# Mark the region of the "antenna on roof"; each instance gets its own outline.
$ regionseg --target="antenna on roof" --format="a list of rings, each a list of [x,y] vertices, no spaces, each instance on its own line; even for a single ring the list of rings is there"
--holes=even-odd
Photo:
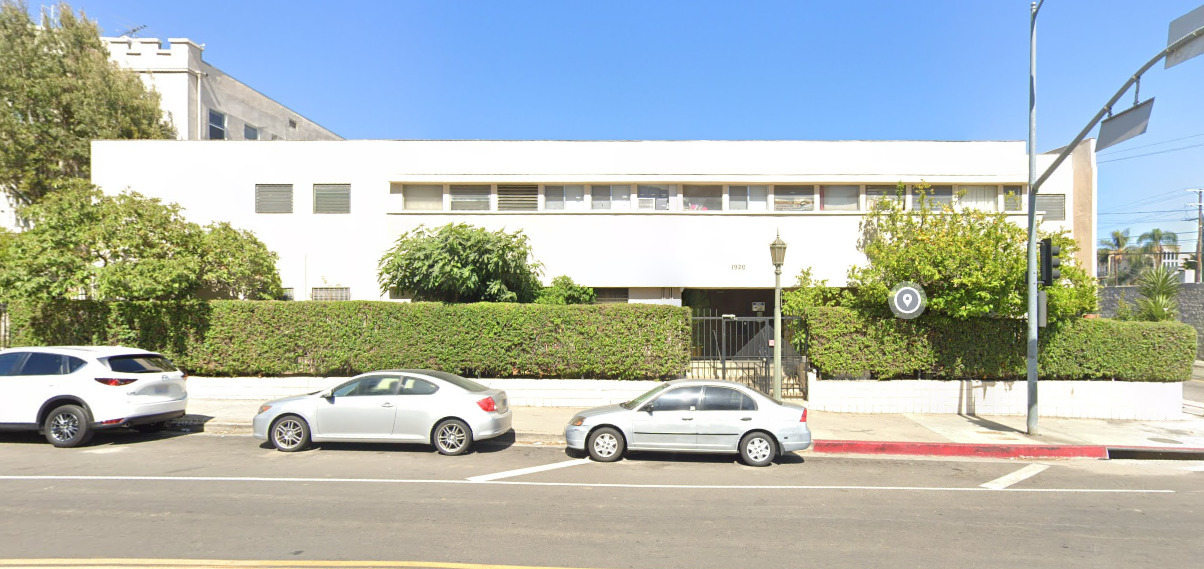
[[[146,25],[139,25],[128,29],[118,34],[120,38],[121,37],[128,36],[132,37],[136,37],[136,34],[147,27]]]

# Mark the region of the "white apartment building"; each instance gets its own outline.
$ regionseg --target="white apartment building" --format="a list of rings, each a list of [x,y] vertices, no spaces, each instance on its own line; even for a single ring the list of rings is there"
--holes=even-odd
[[[180,140],[342,140],[339,136],[257,91],[211,65],[202,58],[203,46],[184,38],[169,38],[166,43],[154,38],[123,37],[101,37],[108,48],[111,60],[138,73],[146,85],[159,93],[165,118],[174,125]]]
[[[597,289],[601,300],[674,304],[701,294],[709,307],[737,314],[751,314],[751,302],[762,301],[771,312],[774,277],[768,246],[778,232],[788,244],[782,284],[789,286],[804,267],[834,285],[844,285],[847,268],[866,261],[856,248],[860,221],[875,200],[896,198],[896,184],[909,184],[905,203],[912,203],[911,185],[927,182],[938,201],[1008,213],[1018,224],[1025,224],[1027,165],[1024,142],[846,141],[410,141],[356,140],[320,142],[264,142],[95,141],[92,148],[92,181],[110,194],[130,190],[180,204],[193,222],[226,221],[253,232],[278,254],[282,281],[296,299],[390,299],[377,285],[377,261],[399,236],[419,226],[437,227],[453,222],[509,231],[520,229],[529,237],[535,258],[545,265],[544,282],[560,274]],[[1077,261],[1094,273],[1096,171],[1093,140],[1088,140],[1049,178],[1036,199],[1044,228],[1069,228],[1082,247]],[[1041,155],[1039,165],[1051,164],[1053,155]]]

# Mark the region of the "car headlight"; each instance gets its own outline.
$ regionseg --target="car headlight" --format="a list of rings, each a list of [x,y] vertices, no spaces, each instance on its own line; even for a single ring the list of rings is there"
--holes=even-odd
[[[575,416],[570,422],[570,426],[579,426],[583,425],[585,418],[582,416]]]
[[[264,413],[273,407],[269,404],[264,403],[266,404],[261,405],[261,406],[256,414],[260,414]]]

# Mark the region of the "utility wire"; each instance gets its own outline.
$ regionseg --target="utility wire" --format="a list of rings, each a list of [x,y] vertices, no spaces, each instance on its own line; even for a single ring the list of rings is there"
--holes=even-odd
[[[1102,153],[1098,153],[1099,156],[1111,156],[1117,154],[1121,154],[1136,150],[1189,139],[1204,136],[1204,133],[1201,133],[1192,135],[1143,145],[1136,146],[1124,149],[1119,149],[1107,150]]]
[[[1183,150],[1204,146],[1204,143],[1200,143],[1192,145],[1176,148],[1136,155],[1099,161],[1096,163],[1101,164],[1120,161],[1161,154]]]

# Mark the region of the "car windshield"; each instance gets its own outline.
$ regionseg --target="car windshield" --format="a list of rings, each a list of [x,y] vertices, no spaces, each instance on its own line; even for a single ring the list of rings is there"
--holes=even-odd
[[[442,380],[462,388],[471,392],[479,392],[488,390],[488,387],[463,377],[446,372],[438,371],[423,371],[422,373]]]
[[[620,406],[626,409],[633,409],[647,401],[663,390],[669,387],[670,384],[666,383],[660,385],[630,401],[620,404]]]

